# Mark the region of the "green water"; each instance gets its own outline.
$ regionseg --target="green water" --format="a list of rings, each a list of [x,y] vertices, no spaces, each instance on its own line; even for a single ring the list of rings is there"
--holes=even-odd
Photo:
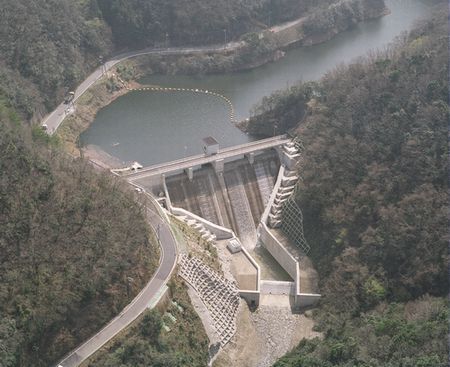
[[[223,147],[248,142],[251,138],[230,124],[228,107],[223,100],[206,95],[183,92],[132,92],[116,100],[98,113],[92,125],[81,135],[81,141],[85,144],[94,144],[124,161],[136,160],[146,165],[169,161],[202,152],[201,139],[212,134]],[[237,121],[248,117],[253,105],[263,97],[278,89],[282,89],[300,80],[304,81],[317,79],[340,64],[350,62],[358,57],[383,48],[396,37],[411,28],[415,21],[427,15],[431,7],[421,0],[387,0],[386,4],[392,13],[381,18],[363,23],[348,31],[341,33],[330,41],[319,45],[292,50],[281,60],[249,71],[197,77],[191,76],[152,76],[143,82],[175,87],[192,87],[216,91],[228,97],[235,107]]]

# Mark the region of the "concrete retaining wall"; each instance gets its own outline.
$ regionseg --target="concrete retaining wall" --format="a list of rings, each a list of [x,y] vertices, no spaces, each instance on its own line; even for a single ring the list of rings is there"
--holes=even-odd
[[[169,195],[167,186],[164,174],[162,178],[162,182],[164,193],[164,195],[166,199],[166,202],[168,210],[171,211],[172,205],[171,200]]]
[[[261,223],[259,229],[260,239],[263,245],[275,259],[291,277],[295,281],[297,277],[298,271],[298,263],[295,259],[274,236],[270,231],[265,223]]]
[[[261,293],[264,294],[291,295],[295,295],[295,282],[281,281],[273,281],[263,280],[261,283]]]
[[[243,290],[239,290],[239,293],[240,297],[244,298],[249,304],[249,305],[257,307],[258,305],[259,307],[260,299],[260,291]]]
[[[282,178],[284,174],[285,170],[284,166],[281,165],[279,171],[275,184],[267,204],[261,218],[260,223],[267,223],[267,220],[272,206],[275,199],[277,193],[281,185]]]
[[[275,259],[291,277],[294,281],[288,286],[283,286],[283,284],[269,284],[265,281],[262,282],[261,291],[263,293],[268,290],[284,292],[288,292],[294,295],[294,308],[297,309],[313,306],[320,298],[320,294],[315,294],[301,293],[301,281],[300,276],[299,263],[270,231],[267,226],[267,222],[269,213],[278,191],[281,185],[282,178],[286,168],[282,165],[280,168],[278,176],[271,195],[261,219],[258,229],[259,238],[263,245]],[[282,160],[284,154],[280,154]],[[272,293],[275,294],[284,294],[282,293]],[[285,164],[286,162],[281,161]]]
[[[233,231],[215,224],[203,218],[198,216],[193,213],[181,208],[171,206],[169,210],[172,214],[176,215],[185,216],[191,219],[195,220],[200,223],[208,230],[215,235],[217,239],[221,240],[222,239],[229,239],[234,237]]]
[[[246,299],[249,304],[256,306],[258,306],[260,302],[261,286],[261,272],[260,267],[257,263],[244,247],[243,246],[241,250],[248,259],[256,269],[257,273],[256,289],[255,291],[251,290],[239,290],[239,293],[241,297]]]
[[[294,294],[294,308],[297,309],[313,306],[320,299],[321,295],[317,294],[301,293],[301,283],[299,267],[299,263],[270,232],[265,223],[260,223],[260,238],[264,246],[283,268],[292,278],[294,281],[291,288],[292,292],[289,294]],[[265,293],[262,285],[261,289],[262,293]]]

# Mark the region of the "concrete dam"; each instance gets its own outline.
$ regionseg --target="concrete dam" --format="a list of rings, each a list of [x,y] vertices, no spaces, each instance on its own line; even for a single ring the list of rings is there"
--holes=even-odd
[[[321,297],[317,292],[317,277],[306,255],[309,248],[303,236],[301,211],[293,212],[288,216],[283,214],[283,207],[290,206],[299,211],[292,196],[298,180],[297,165],[301,155],[297,143],[284,135],[219,150],[218,143],[215,151],[211,152],[206,145],[203,154],[152,166],[118,170],[131,184],[152,193],[168,214],[194,229],[199,236],[219,250],[223,266],[228,262],[229,271],[235,280],[239,295],[251,305],[258,306],[261,294],[275,294],[289,297],[292,308],[297,309],[313,305]],[[180,262],[180,271],[193,288],[202,290],[205,295],[225,285],[221,284],[218,276],[214,276],[215,282],[205,281],[200,269],[196,273],[199,261],[195,260],[188,268],[188,261]],[[215,283],[214,287],[207,291],[204,285]],[[218,315],[217,310],[210,310],[213,314]],[[231,304],[222,306],[229,310]]]
[[[194,179],[190,180],[184,173],[175,175],[167,178],[166,183],[171,202],[173,206],[182,208],[220,226],[233,230],[247,249],[253,249],[257,243],[256,230],[273,188],[280,165],[277,153],[273,150],[262,153],[255,158],[253,165],[246,159],[242,159],[224,164],[224,171],[217,174],[212,167],[205,167],[195,172]]]

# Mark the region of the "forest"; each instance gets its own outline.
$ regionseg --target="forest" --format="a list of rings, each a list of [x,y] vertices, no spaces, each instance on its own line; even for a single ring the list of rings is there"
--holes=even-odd
[[[149,229],[141,206],[136,202],[132,193],[125,190],[120,182],[97,172],[85,161],[72,159],[54,146],[58,143],[37,128],[31,131],[23,127],[18,114],[1,98],[0,103],[0,334],[0,367],[24,366],[47,367],[90,336],[111,319],[138,293],[151,277],[159,262],[159,251]]]
[[[274,365],[278,367],[298,366],[307,367],[349,366],[398,367],[442,367],[447,365],[448,293],[448,195],[447,191],[448,169],[447,125],[449,116],[448,93],[448,26],[444,11],[418,26],[385,50],[329,72],[318,82],[300,84],[287,91],[277,93],[265,99],[255,110],[256,116],[251,119],[248,129],[271,135],[276,122],[278,133],[289,131],[300,138],[304,146],[299,170],[301,178],[296,199],[303,211],[305,234],[311,248],[310,254],[320,275],[323,298],[314,315],[317,330],[323,332],[324,340],[303,341],[295,350]]]
[[[181,0],[155,1],[157,0],[3,0],[0,9],[0,92],[26,121],[38,122],[84,79],[88,73],[112,55],[125,50],[134,50],[149,46],[162,47],[215,44],[238,39],[245,34],[261,30],[275,24],[310,14],[312,18],[327,19],[331,16],[343,23],[350,25],[365,18],[359,8],[384,6],[384,0],[351,0],[351,6],[339,7],[331,14],[325,9],[340,0],[197,0],[193,1]],[[248,47],[247,53],[254,51],[252,47]]]
[[[207,366],[208,362],[209,339],[205,332],[201,321],[190,301],[186,285],[180,277],[174,276],[169,283],[170,300],[150,311],[146,311],[141,318],[117,338],[106,348],[97,353],[87,362],[87,367],[149,367],[202,367]]]
[[[302,83],[268,97],[257,107],[247,129],[262,136],[288,131],[300,137],[305,148],[300,169],[302,179],[296,199],[304,212],[306,236],[311,246],[311,256],[320,275],[323,300],[313,316],[324,338],[303,342],[275,366],[333,367],[444,367],[447,360],[448,291],[447,168],[448,74],[448,29],[444,10],[384,51],[332,71],[318,82]],[[117,51],[148,46],[158,47],[221,42],[299,16],[308,11],[324,9],[336,1],[288,0],[171,1],[135,0],[3,0],[0,9],[0,241],[0,367],[49,366],[115,316],[147,282],[160,259],[142,209],[131,192],[106,174],[99,174],[82,159],[74,160],[61,150],[58,142],[27,122],[37,122],[105,58]],[[173,340],[161,331],[161,315],[150,312],[116,351],[97,362],[104,366],[120,363],[141,363],[130,358],[133,351],[145,350],[149,359],[163,358],[179,348],[187,353],[174,356],[169,363],[201,365],[206,359],[204,334],[187,344],[185,339]],[[332,11],[315,15],[315,21],[306,24],[313,36],[331,18],[339,28],[343,25]],[[195,332],[191,309],[181,326],[191,334]],[[149,335],[145,325],[155,325],[155,334]]]
[[[285,22],[303,16],[314,9],[325,8],[329,5],[338,2],[334,0],[230,0],[226,1],[184,0],[171,0],[162,2],[154,0],[96,0],[104,18],[112,30],[115,43],[122,47],[131,44],[142,47],[150,45],[169,46],[192,45],[199,45],[215,43],[221,43],[239,38],[243,34],[263,29],[275,24]],[[383,1],[376,0],[375,2],[384,5]]]

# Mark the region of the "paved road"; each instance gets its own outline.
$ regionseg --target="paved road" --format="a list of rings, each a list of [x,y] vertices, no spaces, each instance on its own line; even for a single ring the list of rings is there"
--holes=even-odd
[[[168,224],[152,211],[148,210],[148,219],[153,228],[159,232],[160,245],[162,253],[160,265],[152,279],[136,297],[122,312],[100,331],[64,358],[58,365],[64,367],[75,367],[79,365],[138,317],[146,309],[153,298],[168,280],[176,264],[177,256],[177,248],[175,240]],[[244,42],[230,42],[225,45],[185,48],[170,48],[164,49],[152,48],[120,54],[115,56],[94,71],[81,83],[75,91],[74,102],[79,98],[97,81],[102,77],[105,71],[109,70],[121,61],[138,56],[151,54],[160,55],[189,54],[207,52],[229,51],[234,50],[242,46]],[[47,126],[47,132],[51,135],[56,131],[66,116],[68,106],[62,103],[41,122]],[[227,151],[223,148],[222,152]]]
[[[168,224],[152,211],[148,209],[148,220],[151,226],[159,233],[160,245],[162,253],[160,265],[152,279],[136,297],[122,312],[100,331],[64,358],[58,365],[65,367],[75,367],[79,365],[138,317],[147,307],[160,290],[167,282],[176,264],[177,256],[177,248],[175,240]],[[75,92],[74,102],[80,97],[98,80],[103,76],[104,71],[110,69],[119,62],[129,58],[150,54],[189,54],[203,52],[211,52],[223,50],[231,50],[239,47],[242,43],[232,42],[225,45],[205,47],[189,48],[149,49],[121,54],[116,56],[97,69],[82,82]],[[47,124],[48,134],[53,134],[60,125],[66,116],[67,105],[62,103],[43,120],[41,124]]]
[[[83,81],[75,91],[74,102],[80,97],[98,80],[103,76],[105,70],[108,70],[120,62],[127,59],[143,55],[149,55],[151,54],[160,55],[189,54],[205,52],[216,52],[226,50],[230,51],[231,50],[236,49],[242,45],[242,42],[231,42],[225,45],[219,45],[204,47],[200,47],[182,48],[184,47],[163,49],[157,48],[149,48],[137,51],[130,52],[117,55],[112,58],[103,65],[98,68]],[[48,132],[51,136],[56,131],[66,116],[67,104],[62,103],[42,121],[42,125],[47,124]]]
[[[75,367],[79,365],[138,317],[148,306],[161,287],[165,285],[170,277],[176,263],[177,257],[177,249],[175,240],[168,224],[152,211],[147,209],[148,220],[152,226],[159,235],[160,243],[162,251],[160,265],[157,271],[153,277],[145,287],[123,311],[99,332],[63,359],[59,364],[64,367]]]
[[[148,55],[152,54],[159,55],[193,54],[194,53],[228,51],[235,50],[244,45],[244,41],[230,42],[226,44],[197,47],[152,48],[147,48],[142,50],[129,52],[116,55],[106,62],[86,78],[75,91],[74,102],[98,80],[103,76],[104,71],[109,70],[118,63],[127,59],[143,55]],[[66,116],[67,105],[62,103],[42,121],[42,125],[46,124],[50,135],[55,132]],[[304,20],[303,17],[293,21],[274,26],[270,28],[271,32],[276,33],[280,32],[290,27],[296,26]]]
[[[142,168],[136,172],[130,173],[124,175],[128,181],[133,181],[147,177],[165,174],[172,172],[202,165],[223,159],[227,159],[233,157],[271,148],[285,144],[292,140],[283,135],[273,137],[235,146],[221,149],[217,154],[209,156],[202,154],[197,155],[173,161]]]

